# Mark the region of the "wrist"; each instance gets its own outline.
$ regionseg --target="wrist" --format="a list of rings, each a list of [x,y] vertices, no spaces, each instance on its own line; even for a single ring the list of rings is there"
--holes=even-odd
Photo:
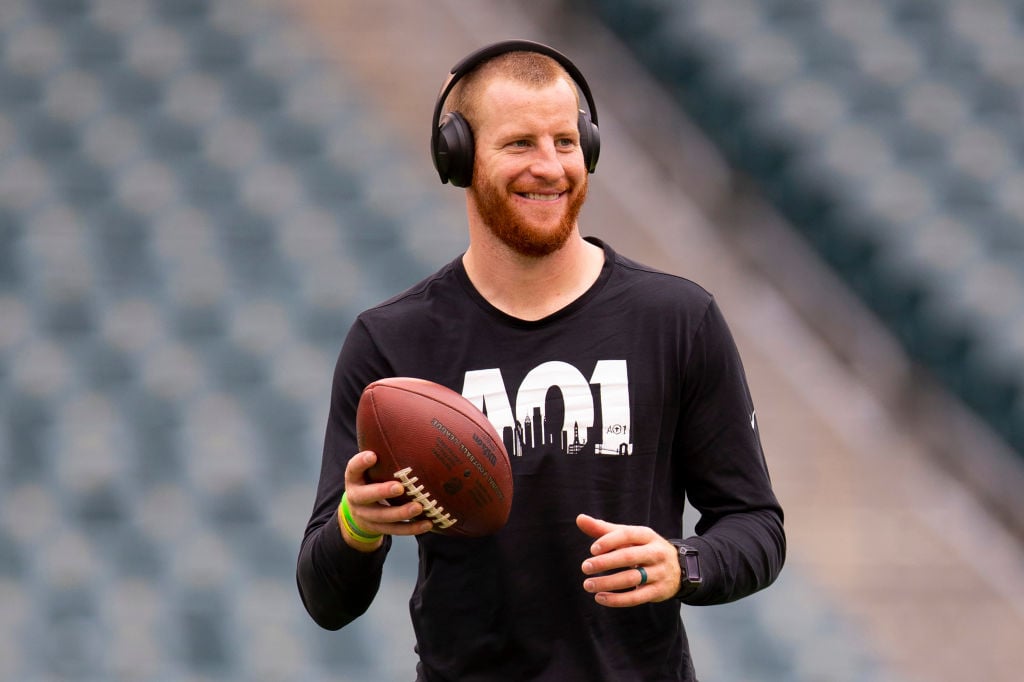
[[[357,525],[353,517],[348,502],[347,497],[344,493],[338,508],[339,527],[346,542],[355,548],[364,551],[371,551],[379,547],[382,541],[383,535],[364,530]]]

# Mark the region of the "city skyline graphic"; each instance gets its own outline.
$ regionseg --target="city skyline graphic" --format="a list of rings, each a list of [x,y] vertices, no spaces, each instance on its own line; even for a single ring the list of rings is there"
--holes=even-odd
[[[502,441],[510,457],[518,457],[551,452],[555,450],[567,455],[630,455],[632,450],[628,425],[616,425],[605,431],[600,410],[594,411],[594,425],[581,428],[579,421],[566,425],[565,410],[561,392],[556,385],[548,391],[543,410],[538,404],[527,415],[515,417],[515,426],[504,426],[501,430]],[[600,386],[591,385],[595,405],[600,405]],[[485,400],[482,411],[487,416],[487,405]]]

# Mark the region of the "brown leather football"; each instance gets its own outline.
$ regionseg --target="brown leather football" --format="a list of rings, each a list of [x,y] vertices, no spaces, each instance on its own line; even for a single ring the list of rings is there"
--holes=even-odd
[[[408,377],[393,377],[373,382],[364,389],[358,407],[356,420],[358,448],[375,452],[378,462],[368,471],[368,478],[375,483],[398,479],[405,488],[405,497],[422,503],[425,514],[434,524],[433,532],[445,535],[474,537],[492,534],[504,526],[510,513],[513,491],[512,473],[507,452],[492,424],[482,412],[457,392],[434,382]]]

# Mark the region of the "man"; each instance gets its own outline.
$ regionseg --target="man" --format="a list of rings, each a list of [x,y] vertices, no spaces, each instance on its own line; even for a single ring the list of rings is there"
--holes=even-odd
[[[470,245],[464,254],[421,283],[359,316],[345,340],[336,368],[317,499],[300,552],[297,581],[306,608],[322,627],[338,629],[364,613],[375,596],[392,535],[417,536],[421,567],[410,607],[419,653],[418,680],[696,680],[679,606],[734,601],[772,583],[785,561],[782,511],[771,488],[741,362],[722,315],[710,295],[690,281],[634,263],[597,239],[582,237],[576,221],[597,155],[596,113],[586,84],[566,57],[542,45],[512,41],[483,49],[457,65],[438,101],[432,145],[441,179],[465,186]],[[367,483],[363,476],[376,459],[372,452],[355,452],[354,416],[362,387],[385,376],[416,376],[452,387],[484,409],[500,434],[508,426],[518,435],[511,456],[515,489],[509,524],[492,537],[468,539],[434,535],[417,502],[385,504],[401,495],[400,483]],[[695,538],[681,539],[685,498],[701,513]],[[579,109],[578,85],[586,95],[593,120]],[[439,128],[437,119],[443,102],[448,110]]]

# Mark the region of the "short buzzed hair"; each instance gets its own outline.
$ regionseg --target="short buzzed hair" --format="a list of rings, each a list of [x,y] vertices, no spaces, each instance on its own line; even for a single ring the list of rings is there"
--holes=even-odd
[[[579,94],[575,82],[563,66],[554,59],[546,55],[529,51],[514,51],[498,55],[478,66],[459,81],[455,86],[446,101],[444,109],[445,114],[454,111],[459,113],[475,132],[475,120],[484,86],[495,78],[501,77],[538,88],[548,86],[560,79],[564,80],[570,85],[579,105]]]

